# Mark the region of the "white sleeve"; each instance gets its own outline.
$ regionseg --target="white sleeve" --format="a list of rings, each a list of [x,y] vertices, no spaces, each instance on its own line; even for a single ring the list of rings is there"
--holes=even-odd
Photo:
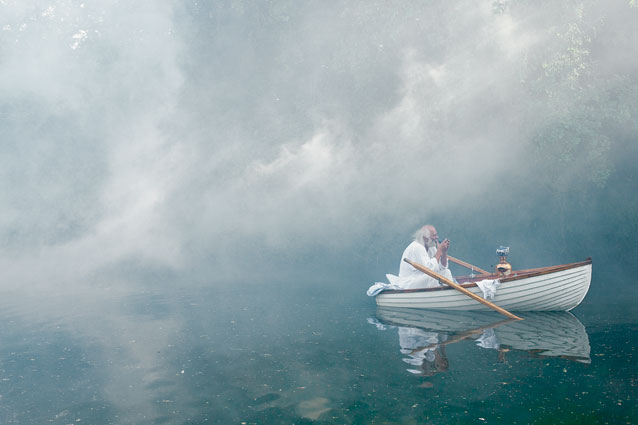
[[[404,251],[404,257],[410,260],[420,264],[439,274],[443,274],[447,268],[440,264],[435,257],[431,257],[424,246],[420,246],[414,243]],[[400,270],[399,276],[414,274],[421,274],[415,268],[402,262]],[[406,272],[402,272],[402,271],[404,267]]]
[[[436,258],[435,256],[430,257],[427,253],[425,255],[427,259],[423,261],[425,261],[424,265],[425,265],[429,268],[435,272],[440,274],[449,268],[447,266],[443,266]]]
[[[442,266],[439,263],[435,257],[430,257],[425,249],[424,249],[418,253],[420,258],[418,262],[425,266],[431,270],[438,273],[440,272]]]

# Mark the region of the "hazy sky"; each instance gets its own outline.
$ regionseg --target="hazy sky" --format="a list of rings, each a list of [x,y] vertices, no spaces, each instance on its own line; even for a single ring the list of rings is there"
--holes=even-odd
[[[569,112],[574,105],[572,81],[583,87],[582,74],[595,81],[636,77],[636,10],[629,1],[524,2],[464,1],[416,2],[394,1],[144,1],[0,0],[0,211],[1,267],[15,282],[32,282],[45,276],[76,277],[124,261],[178,270],[205,261],[221,276],[235,275],[238,267],[298,259],[321,250],[331,254],[348,253],[372,239],[406,238],[426,218],[476,202],[494,202],[494,188],[514,174],[535,173],[530,151],[544,121],[560,107]],[[557,100],[552,109],[546,107],[547,98]],[[568,185],[570,173],[561,173]]]

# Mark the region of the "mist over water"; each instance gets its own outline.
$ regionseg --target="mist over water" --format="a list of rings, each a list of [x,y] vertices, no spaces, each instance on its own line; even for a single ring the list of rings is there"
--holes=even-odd
[[[180,419],[198,415],[202,408],[187,396],[201,387],[227,400],[258,403],[256,418],[269,409],[290,409],[305,420],[314,420],[340,396],[348,407],[359,406],[348,359],[376,348],[384,352],[372,365],[381,369],[390,353],[399,354],[396,340],[384,348],[373,345],[380,335],[363,320],[374,315],[373,300],[363,296],[369,284],[398,271],[399,257],[416,228],[428,222],[452,240],[451,254],[486,269],[497,261],[494,250],[501,244],[511,246],[510,263],[518,269],[575,262],[592,256],[594,277],[579,317],[606,339],[601,322],[637,323],[635,269],[638,205],[635,164],[638,157],[638,8],[635,1],[409,1],[146,1],[0,0],[0,284],[5,363],[24,365],[24,374],[1,365],[12,389],[0,391],[10,409],[0,408],[0,419],[23,420],[36,405],[67,406],[35,417],[66,423],[73,402],[109,417],[128,410],[125,423],[169,420],[171,404],[180,393]],[[94,388],[81,397],[71,390],[53,401],[16,395],[40,379],[42,388],[55,388],[62,379],[72,388]],[[241,408],[218,408],[216,416],[237,422],[246,417]],[[33,346],[39,347],[38,370],[60,371],[43,377],[28,367]],[[396,367],[389,386],[401,386],[403,369]],[[325,294],[343,294],[337,305],[325,305]],[[184,359],[198,363],[198,374],[190,374]],[[319,366],[330,369],[313,382],[312,375]],[[325,364],[312,349],[324,344]],[[300,387],[312,388],[313,397],[302,396]],[[345,334],[340,329],[359,341],[350,348]],[[30,377],[21,388],[15,381],[26,374]],[[614,341],[636,334],[626,329]],[[380,373],[372,385],[387,385]],[[333,382],[334,399],[324,391]],[[342,424],[356,420],[344,413]],[[74,360],[68,368],[60,358]],[[214,374],[214,385],[203,379]]]
[[[440,230],[472,256],[478,242],[491,259],[494,242],[475,239],[477,228],[486,228],[499,241],[537,246],[552,238],[528,239],[529,228],[544,215],[562,220],[545,231],[555,235],[587,204],[594,222],[601,211],[598,198],[613,185],[632,191],[625,154],[635,155],[636,55],[635,8],[628,2],[572,2],[562,5],[517,2],[450,2],[427,5],[401,2],[264,3],[222,2],[140,2],[126,7],[118,2],[2,2],[2,106],[3,210],[1,224],[5,268],[20,279],[47,260],[55,263],[53,274],[87,272],[125,260],[174,269],[209,264],[216,275],[233,279],[245,258],[268,273],[281,272],[309,256],[326,266],[355,250],[359,267],[375,255],[392,256],[421,222],[437,220],[448,227]],[[575,232],[585,233],[590,224],[579,217]],[[572,249],[568,240],[549,255]],[[336,253],[325,262],[317,258],[324,252]],[[633,232],[636,226],[620,221],[620,227]],[[591,250],[582,250],[575,259],[591,255]],[[492,219],[497,210],[499,228]]]

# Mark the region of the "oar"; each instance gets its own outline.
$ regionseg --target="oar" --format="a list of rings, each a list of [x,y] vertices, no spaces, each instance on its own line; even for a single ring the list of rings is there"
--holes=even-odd
[[[448,260],[472,270],[476,270],[482,274],[490,275],[491,273],[484,270],[480,268],[453,257],[448,255],[448,257],[447,255]]]
[[[441,275],[431,270],[420,264],[413,262],[406,258],[402,260],[411,265],[418,270],[448,285],[481,303],[502,314],[513,319],[522,320],[523,319],[492,303],[475,294],[463,287],[453,282]]]

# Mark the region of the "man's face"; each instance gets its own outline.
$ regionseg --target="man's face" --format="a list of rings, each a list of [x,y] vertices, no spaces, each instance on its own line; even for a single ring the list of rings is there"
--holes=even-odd
[[[428,238],[424,238],[424,242],[427,248],[437,247],[438,237],[438,235],[436,230],[433,226],[429,228],[430,232],[430,237]]]

